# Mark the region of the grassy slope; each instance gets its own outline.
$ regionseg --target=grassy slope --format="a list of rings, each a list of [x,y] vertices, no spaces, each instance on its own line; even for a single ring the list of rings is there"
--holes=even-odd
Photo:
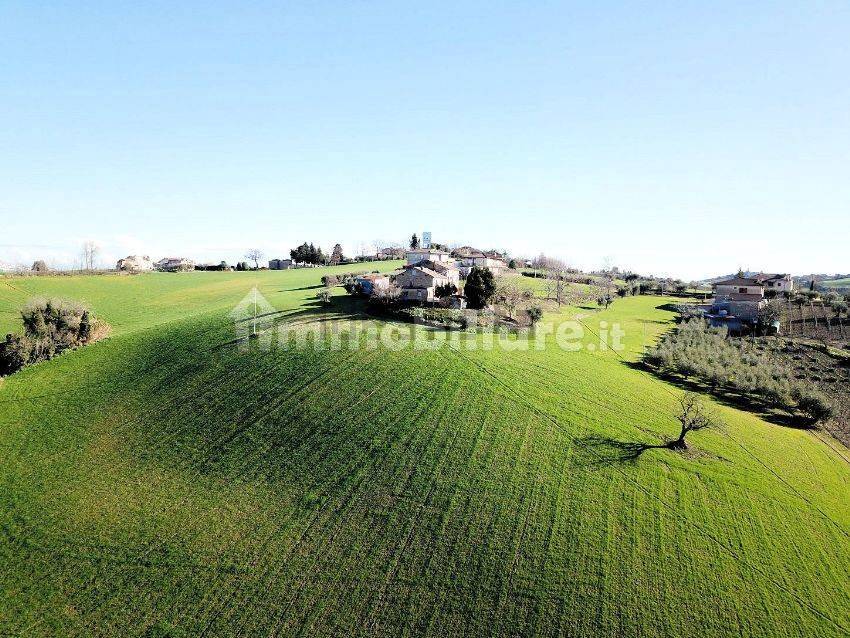
[[[690,457],[652,450],[634,461],[617,460],[608,438],[651,443],[673,430],[671,389],[606,352],[563,353],[550,342],[526,352],[447,350],[239,351],[224,314],[255,282],[278,309],[297,309],[313,298],[319,271],[179,275],[89,280],[31,279],[11,282],[27,291],[86,297],[116,328],[116,337],[6,379],[0,398],[0,565],[0,631],[36,635],[140,634],[144,631],[191,635],[393,633],[455,635],[503,633],[553,635],[841,635],[850,622],[846,575],[850,569],[850,468],[835,452],[808,433],[774,427],[752,415],[719,406],[729,425],[726,432],[696,433]],[[669,327],[661,298],[620,299],[605,313],[565,308],[560,320],[578,315],[590,326],[619,322],[627,331],[625,359],[635,360],[643,343]]]
[[[818,282],[822,285],[829,288],[841,288],[850,287],[850,278],[842,278],[844,279],[829,280]]]

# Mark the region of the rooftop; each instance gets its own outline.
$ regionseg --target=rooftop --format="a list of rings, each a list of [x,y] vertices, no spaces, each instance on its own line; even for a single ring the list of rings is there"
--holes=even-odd
[[[715,282],[715,286],[725,285],[726,286],[755,286],[762,287],[763,285],[761,280],[754,278],[735,277],[724,281]]]

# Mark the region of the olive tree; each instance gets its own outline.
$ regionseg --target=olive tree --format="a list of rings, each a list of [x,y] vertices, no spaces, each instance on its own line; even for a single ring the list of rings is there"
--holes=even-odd
[[[696,393],[686,392],[680,398],[676,418],[681,428],[677,438],[668,442],[667,446],[672,449],[687,449],[686,436],[691,432],[711,428],[719,427],[720,423],[713,415],[709,413],[703,401]]]

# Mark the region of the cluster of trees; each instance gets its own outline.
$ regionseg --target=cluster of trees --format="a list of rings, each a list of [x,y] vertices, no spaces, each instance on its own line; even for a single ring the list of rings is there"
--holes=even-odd
[[[23,334],[7,334],[5,340],[0,345],[0,376],[10,374],[28,365],[49,359],[68,349],[83,345],[93,339],[98,323],[92,312],[81,304],[58,300],[33,300],[22,309]]]
[[[645,361],[662,373],[697,379],[709,385],[713,393],[729,390],[757,399],[764,407],[777,408],[793,415],[802,415],[815,422],[829,418],[832,414],[832,408],[825,396],[809,384],[797,380],[775,352],[771,352],[770,348],[779,346],[765,346],[761,349],[750,341],[728,339],[726,328],[711,328],[701,319],[693,319],[679,325],[677,330],[665,335],[656,346],[648,351]]]
[[[318,265],[325,264],[328,260],[326,256],[322,251],[320,247],[316,247],[313,243],[309,243],[305,242],[296,248],[290,251],[290,257],[294,262]]]
[[[250,270],[249,264],[245,261],[237,262],[235,266],[235,270],[238,271],[246,271]]]

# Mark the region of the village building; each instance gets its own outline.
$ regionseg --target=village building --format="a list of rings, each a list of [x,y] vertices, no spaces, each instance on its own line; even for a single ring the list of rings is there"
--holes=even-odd
[[[507,267],[504,261],[489,254],[482,252],[476,252],[460,258],[458,265],[461,276],[465,278],[469,273],[473,267],[487,268],[495,275],[501,274]]]
[[[401,290],[401,299],[405,301],[433,302],[438,299],[436,292],[438,287],[453,283],[452,279],[448,276],[426,267],[418,265],[408,265],[402,273],[396,276],[395,283]]]
[[[186,272],[194,270],[194,263],[191,259],[176,257],[167,257],[160,260],[154,264],[156,270],[164,272]]]
[[[405,251],[403,248],[391,247],[385,247],[378,250],[376,257],[381,260],[400,259],[405,259]]]
[[[415,265],[430,269],[448,278],[450,282],[456,286],[459,286],[461,277],[460,270],[451,261],[447,262],[436,262],[429,260],[424,260]]]
[[[425,248],[417,248],[408,250],[405,255],[408,265],[413,265],[423,261],[429,261],[437,263],[442,263],[446,264],[450,262],[450,253],[444,250]]]
[[[147,254],[143,256],[137,255],[129,255],[126,257],[117,261],[116,269],[119,271],[135,273],[144,272],[149,272],[154,270],[154,265]]]

